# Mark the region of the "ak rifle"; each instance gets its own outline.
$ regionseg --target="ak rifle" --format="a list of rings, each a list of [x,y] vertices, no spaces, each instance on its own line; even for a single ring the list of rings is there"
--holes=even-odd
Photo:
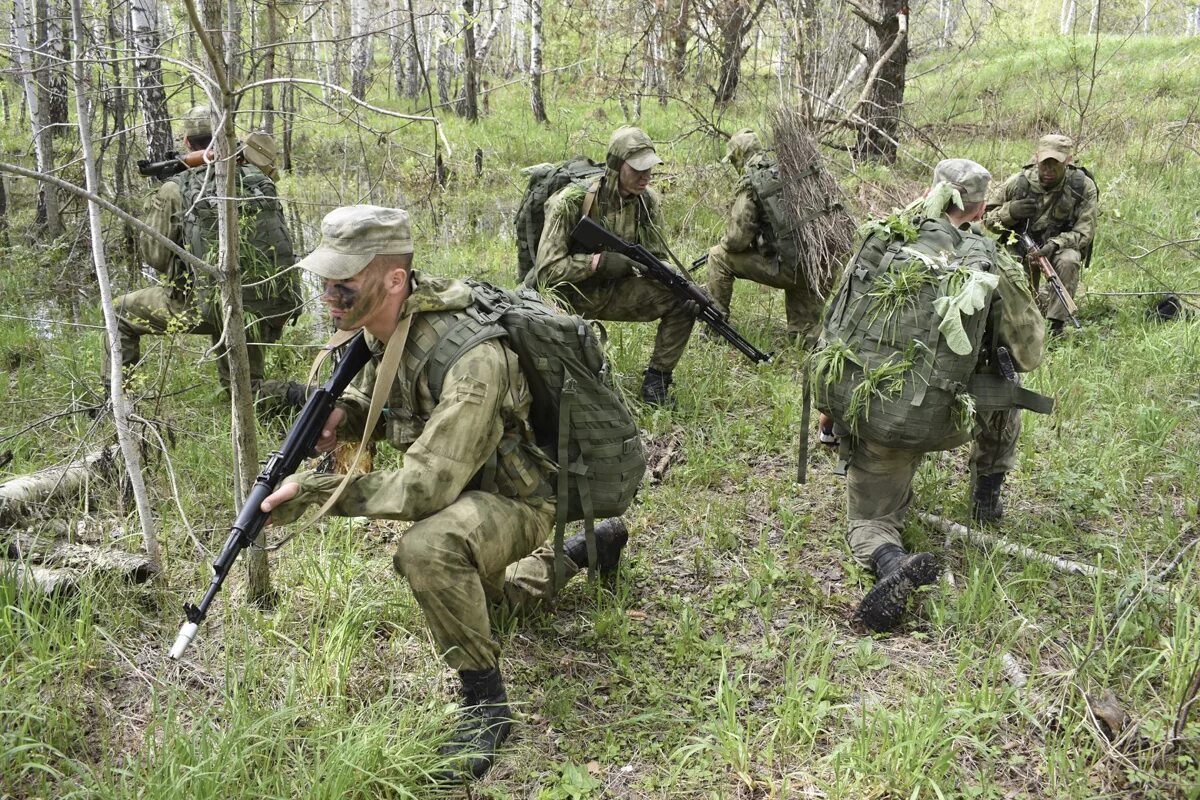
[[[691,280],[660,260],[642,246],[628,242],[612,233],[589,217],[583,217],[572,231],[571,238],[590,252],[610,251],[620,253],[635,262],[642,276],[660,283],[667,287],[679,303],[695,303],[699,310],[697,317],[754,363],[768,363],[772,356],[758,349],[729,324],[719,306]]]
[[[187,621],[181,628],[169,654],[172,659],[179,659],[192,640],[239,554],[252,545],[269,518],[261,509],[261,504],[278,486],[284,478],[294,473],[305,458],[312,452],[337,399],[371,358],[370,350],[361,331],[350,342],[328,381],[310,397],[286,437],[280,449],[272,454],[256,480],[233,524],[223,548],[213,563],[213,578],[207,591],[198,605],[184,604],[184,610]]]
[[[1076,304],[1047,257],[1038,253],[1039,247],[1028,233],[1014,232],[1020,247],[1025,251],[1025,257],[1034,262],[1050,285],[1067,312],[1073,326],[1077,329],[1081,329],[1081,324],[1077,316],[1078,309]]]

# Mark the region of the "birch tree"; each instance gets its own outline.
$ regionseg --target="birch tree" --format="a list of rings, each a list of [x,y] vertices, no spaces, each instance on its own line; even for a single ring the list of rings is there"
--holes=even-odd
[[[529,0],[530,22],[530,63],[529,67],[531,108],[535,122],[542,123],[548,122],[542,91],[542,0]]]
[[[12,33],[15,53],[20,69],[20,78],[31,126],[36,168],[42,175],[54,172],[54,161],[52,137],[42,92],[39,88],[35,68],[36,61],[33,41],[35,26],[26,0],[13,0],[13,14]],[[57,193],[54,187],[46,182],[39,185],[36,221],[39,226],[44,226],[51,236],[57,236],[63,232]]]
[[[149,159],[159,159],[172,150],[174,141],[168,110],[160,58],[158,54],[161,43],[159,28],[157,0],[130,0],[131,34],[138,102],[142,112]]]
[[[897,156],[897,136],[899,129],[906,85],[906,72],[908,56],[908,10],[906,0],[881,0],[877,10],[867,9],[855,0],[848,0],[853,12],[869,25],[874,33],[875,47],[870,60],[874,62],[859,98],[852,112],[859,124],[855,153],[859,157],[893,164]]]
[[[351,95],[360,100],[364,99],[369,83],[373,59],[372,16],[370,0],[351,0],[350,6],[351,22],[351,35],[353,39],[351,62]]]

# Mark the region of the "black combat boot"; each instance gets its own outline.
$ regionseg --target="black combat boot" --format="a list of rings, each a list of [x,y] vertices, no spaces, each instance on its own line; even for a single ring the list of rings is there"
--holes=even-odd
[[[627,527],[620,518],[609,518],[598,523],[594,528],[597,550],[599,575],[606,578],[615,575],[618,569],[622,551],[628,540]],[[564,543],[564,551],[566,556],[581,569],[587,568],[588,560],[585,534],[581,532],[570,537]]]
[[[489,770],[496,758],[496,751],[510,733],[512,718],[501,676],[498,666],[487,670],[459,671],[462,687],[461,721],[449,740],[439,750],[440,755],[451,763],[438,777],[439,783],[479,779]]]
[[[1065,329],[1065,324],[1063,320],[1055,319],[1050,320],[1049,335],[1051,339],[1058,339],[1063,336]]]
[[[891,631],[898,625],[906,609],[908,598],[915,588],[935,582],[939,573],[939,568],[933,555],[925,552],[909,555],[899,545],[885,544],[877,548],[872,555],[877,582],[862,600],[859,609],[859,616],[870,630],[878,632]]]
[[[1003,516],[1003,507],[1002,490],[1005,479],[1005,472],[988,475],[977,475],[972,492],[972,499],[971,516],[974,521],[981,524],[989,524],[998,522]]]
[[[672,372],[666,371],[660,371],[650,366],[645,373],[641,391],[642,402],[648,405],[673,408],[675,404],[674,399],[670,394],[670,388],[673,382]]]

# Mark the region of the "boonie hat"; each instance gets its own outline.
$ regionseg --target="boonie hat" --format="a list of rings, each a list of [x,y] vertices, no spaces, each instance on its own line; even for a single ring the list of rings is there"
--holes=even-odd
[[[737,160],[745,161],[750,156],[761,150],[761,144],[754,130],[750,128],[745,128],[740,130],[731,137],[727,145],[727,150],[723,162],[733,163]]]
[[[1038,163],[1048,158],[1052,158],[1061,162],[1065,162],[1072,157],[1074,146],[1073,140],[1062,134],[1049,134],[1039,138],[1035,158]]]
[[[321,242],[315,250],[296,265],[329,280],[343,280],[353,277],[369,264],[377,255],[413,253],[408,213],[402,209],[365,205],[356,205],[338,208],[328,213],[321,222]]]
[[[941,160],[935,168],[933,176],[934,185],[943,182],[953,185],[959,192],[964,203],[977,203],[984,200],[991,177],[990,173],[982,165],[967,159],[956,158]]]

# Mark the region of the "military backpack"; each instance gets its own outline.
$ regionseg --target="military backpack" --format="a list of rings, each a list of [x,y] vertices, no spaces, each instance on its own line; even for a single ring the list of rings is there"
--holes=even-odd
[[[605,167],[582,156],[576,156],[566,161],[557,163],[544,163],[528,167],[521,171],[529,180],[514,220],[518,252],[518,280],[523,281],[534,266],[538,247],[545,221],[545,204],[548,199],[566,186],[574,184],[589,189],[604,175]]]
[[[767,224],[762,233],[767,251],[773,253],[778,262],[781,273],[799,276],[800,252],[798,237],[799,220],[788,209],[781,193],[782,183],[777,163],[772,160],[761,159],[748,164],[743,180],[753,193],[756,204]]]
[[[284,308],[298,308],[300,301],[299,277],[296,271],[287,269],[295,262],[292,243],[274,184],[256,167],[242,164],[238,169],[239,268],[243,285],[243,302],[257,306],[267,303]],[[179,183],[183,199],[182,223],[184,246],[197,257],[210,259],[218,243],[218,208],[222,192],[217,191],[215,169],[197,167],[172,179]]]
[[[538,447],[558,465],[556,549],[561,554],[563,529],[567,522],[584,520],[590,551],[594,553],[593,520],[625,513],[635,496],[645,473],[645,457],[636,421],[615,385],[600,339],[589,321],[553,308],[531,289],[504,290],[486,283],[467,280],[473,292],[473,303],[463,312],[433,312],[419,316],[420,325],[430,324],[433,343],[407,368],[411,375],[427,365],[428,387],[436,403],[448,370],[462,354],[483,341],[501,338],[516,355],[533,397],[529,419]],[[414,326],[409,342],[420,342],[425,333]]]
[[[917,219],[907,234],[871,233],[849,265],[826,315],[824,329],[825,348],[813,356],[812,384],[818,407],[858,436],[896,448],[923,451],[950,449],[968,440],[973,430],[976,406],[971,392],[998,277],[992,272],[996,255],[993,243],[980,235],[965,234],[957,244],[940,221]]]

